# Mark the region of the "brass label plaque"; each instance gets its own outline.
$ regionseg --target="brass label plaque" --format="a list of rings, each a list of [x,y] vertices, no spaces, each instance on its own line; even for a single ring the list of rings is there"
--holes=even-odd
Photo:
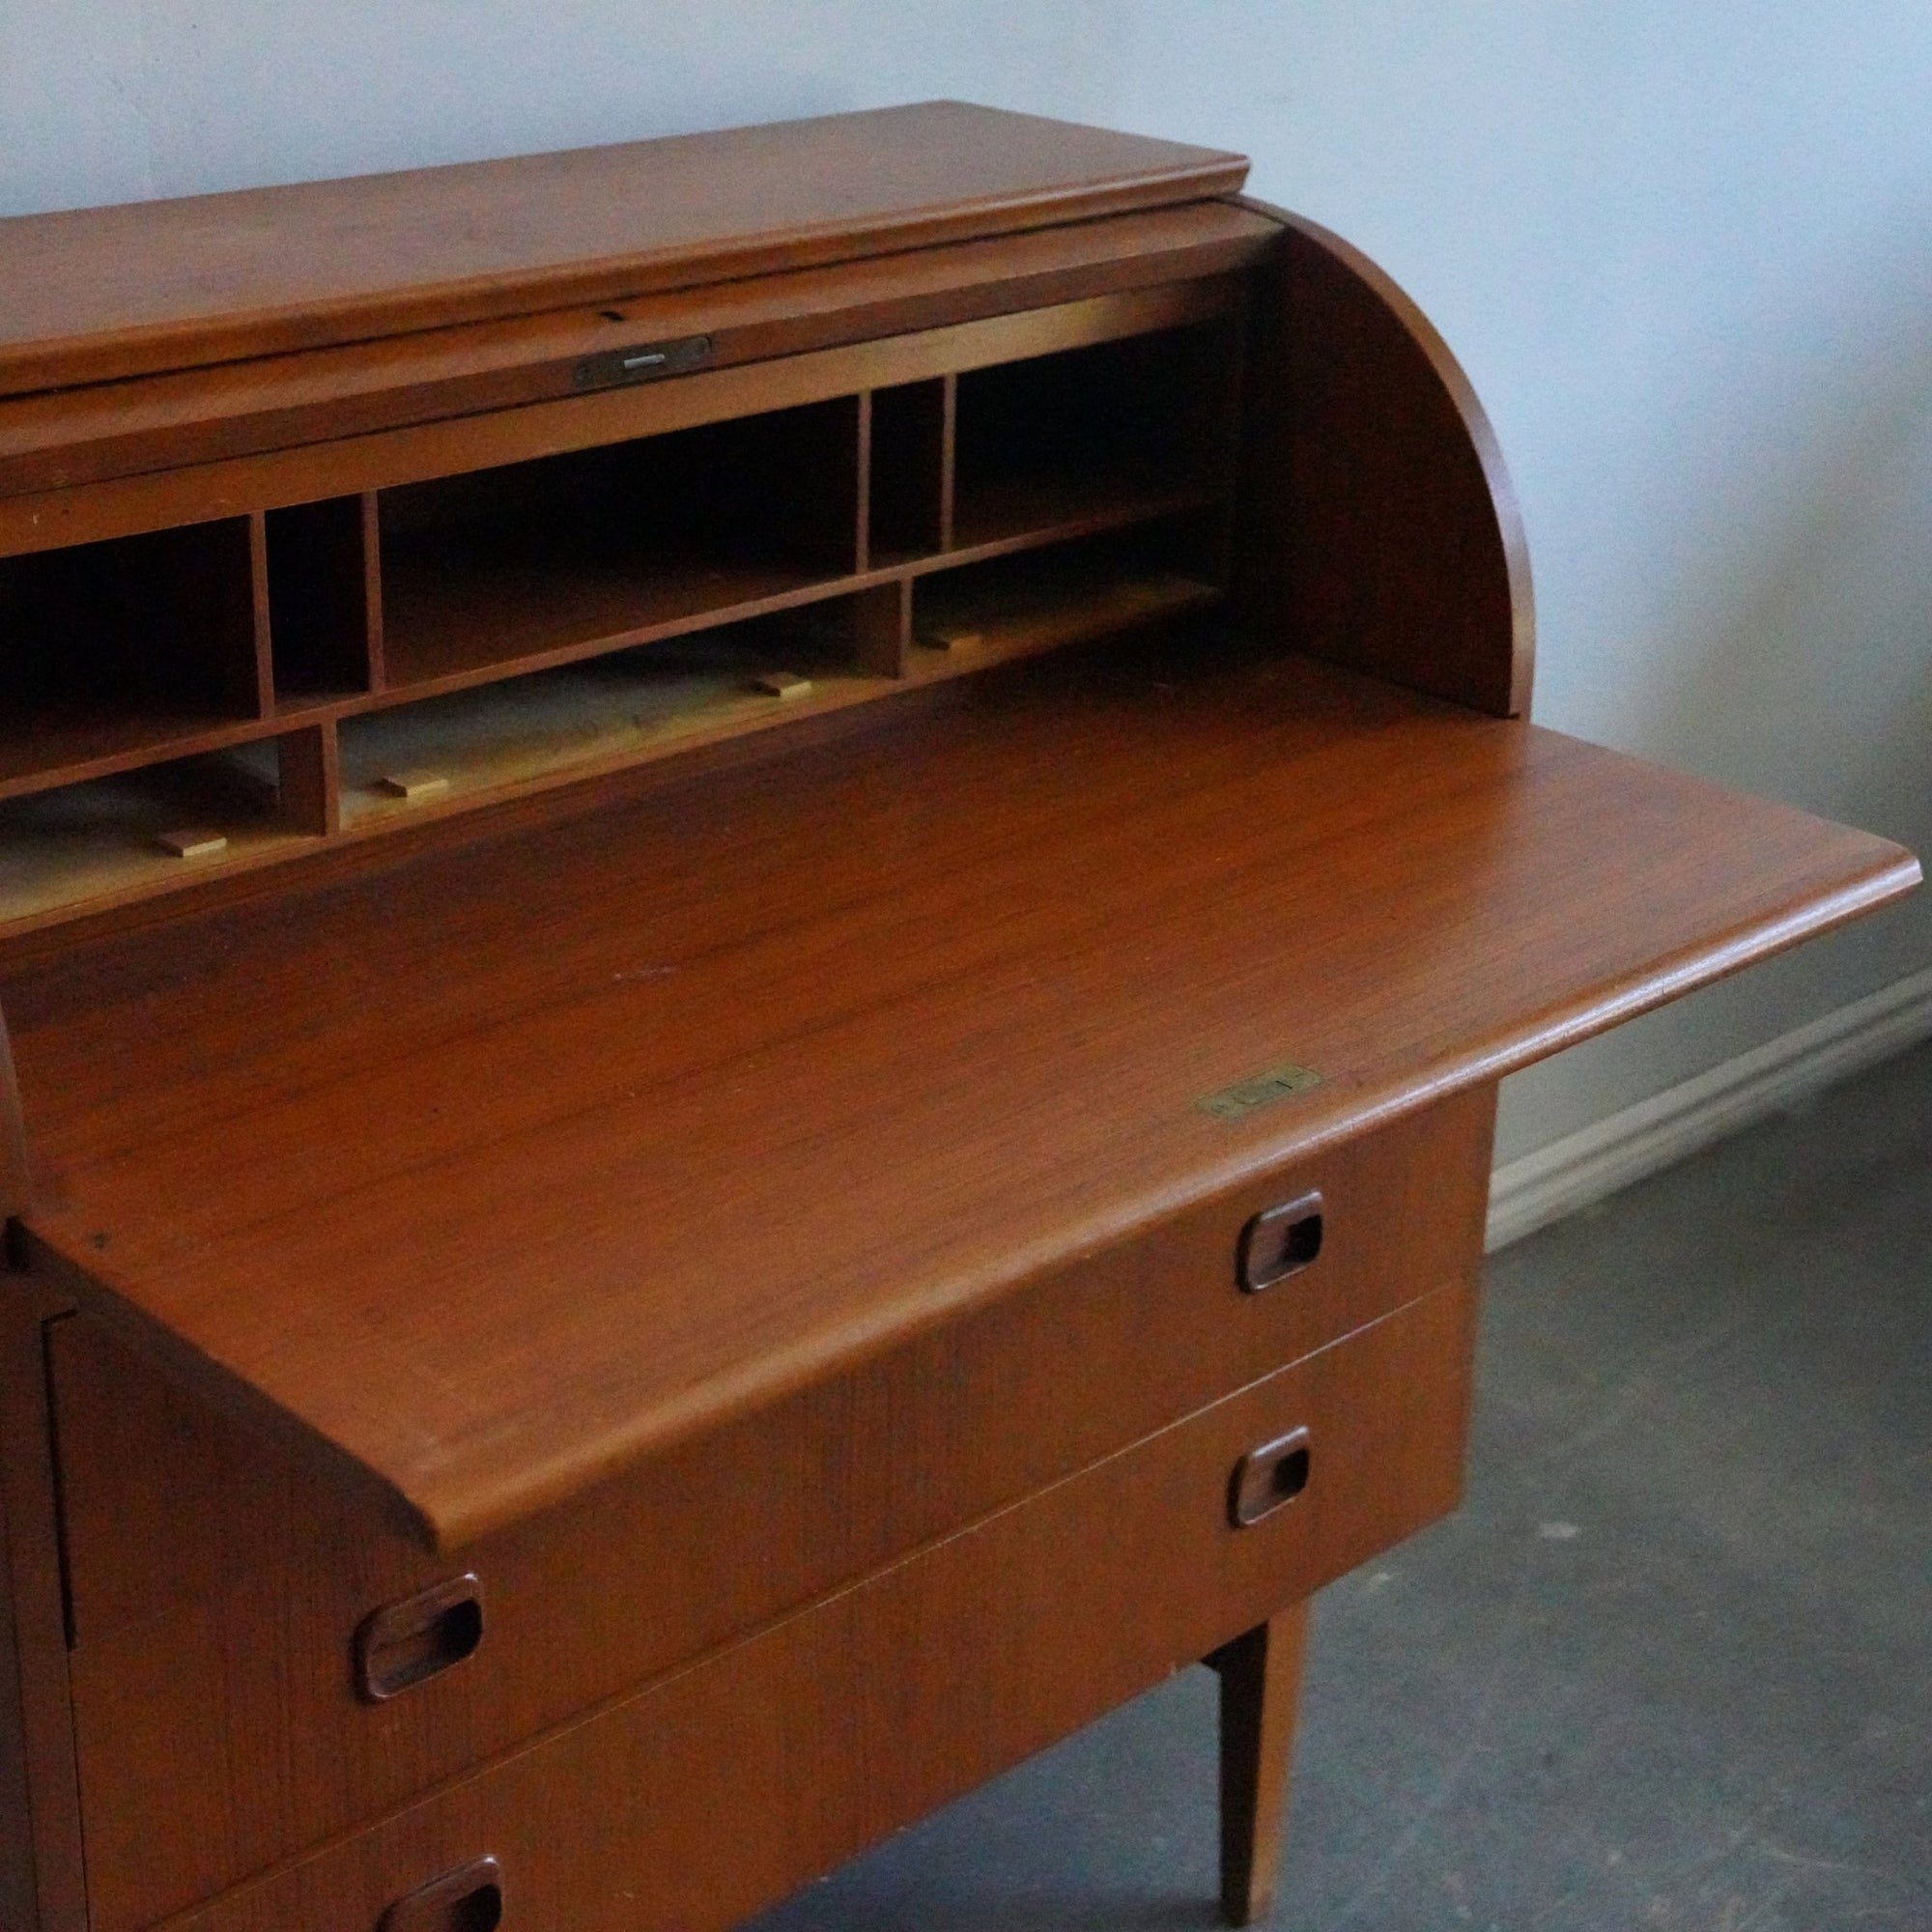
[[[1288,1062],[1217,1092],[1199,1097],[1194,1104],[1202,1111],[1220,1121],[1237,1121],[1262,1108],[1320,1085],[1321,1075],[1305,1066]]]

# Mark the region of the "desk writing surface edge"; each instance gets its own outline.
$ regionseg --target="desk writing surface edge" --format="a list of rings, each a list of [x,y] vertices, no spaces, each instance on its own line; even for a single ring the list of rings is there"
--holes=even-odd
[[[526,1372],[555,1375],[555,1403],[526,1422],[521,1405],[469,1410],[481,1432],[467,1441],[428,1406],[402,1431],[379,1423],[362,1402],[393,1403],[410,1382],[375,1374],[358,1396],[340,1360],[320,1372],[312,1354],[349,1348],[373,1371],[402,1332],[356,1326],[354,1293],[325,1321],[314,1299],[236,1327],[235,1311],[252,1275],[275,1253],[312,1253],[318,1227],[303,1215],[281,1237],[247,1232],[199,1259],[235,1285],[195,1311],[167,1293],[187,1257],[126,1255],[95,1240],[87,1200],[43,1206],[28,1220],[34,1235],[79,1275],[81,1296],[234,1406],[278,1414],[320,1442],[338,1474],[349,1467],[437,1547],[454,1547],[557,1500],[648,1452],[969,1308],[1030,1273],[1119,1238],[1240,1179],[1465,1086],[1492,1078],[1911,889],[1917,864],[1884,841],[1817,825],[1776,807],[1739,807],[1784,838],[1770,865],[1777,889],[1708,903],[1665,944],[1631,944],[1594,975],[1458,1030],[1415,1031],[1382,1065],[1327,1065],[1322,1086],[1232,1126],[1200,1114],[1177,1092],[1157,1131],[1131,1132],[1122,1118],[1115,1158],[1095,1158],[1110,1131],[1069,1156],[1057,1187],[1002,1214],[980,1206],[965,1246],[921,1227],[917,1203],[899,1208],[903,1274],[883,1273],[877,1253],[852,1249],[842,1296],[753,1314],[748,1327],[704,1336],[702,1319],[676,1345],[685,1373],[639,1380],[609,1353],[612,1335],[648,1318],[621,1293],[601,1311],[530,1307],[531,1347],[562,1350]],[[402,1353],[429,1371],[444,1340],[480,1374],[487,1322],[468,1339],[417,1331]],[[890,1199],[890,1175],[853,1180],[864,1212]],[[1282,1057],[1243,1007],[1254,1054],[1246,1072]],[[569,1161],[571,1151],[526,1142],[525,1159]],[[984,1181],[1000,1167],[992,1154],[961,1147]],[[314,1324],[302,1345],[282,1352],[285,1325]],[[373,1214],[381,1195],[363,1191],[343,1213]],[[1573,748],[1602,778],[1612,754]],[[1531,733],[1560,763],[1568,741]],[[826,1227],[824,1208],[800,1210],[810,1228]],[[634,1344],[640,1357],[654,1354],[649,1327]]]

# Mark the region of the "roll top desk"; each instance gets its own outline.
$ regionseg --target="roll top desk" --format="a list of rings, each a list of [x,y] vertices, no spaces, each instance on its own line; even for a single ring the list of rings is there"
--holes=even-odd
[[[1305,1601],[1456,1502],[1496,1080],[1509,1070],[1907,891],[1918,869],[1896,847],[1528,725],[1530,595],[1518,520],[1487,424],[1435,333],[1376,268],[1318,227],[1243,199],[1239,157],[939,102],[615,149],[0,222],[0,1201],[9,1214],[0,1371],[7,1619],[0,1644],[0,1924],[9,1932],[586,1932],[726,1926],[1195,1659],[1222,1673],[1224,1906],[1238,1920],[1264,1911],[1277,1853]]]

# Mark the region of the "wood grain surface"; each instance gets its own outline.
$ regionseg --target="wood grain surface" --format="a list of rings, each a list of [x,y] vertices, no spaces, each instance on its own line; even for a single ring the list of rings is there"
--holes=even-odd
[[[1293,660],[1256,661],[1185,632],[1144,650],[1072,654],[978,679],[957,705],[769,766],[670,788],[598,818],[429,858],[372,882],[235,914],[19,975],[4,991],[43,1191],[27,1229],[85,1276],[90,1303],[217,1396],[282,1426],[449,1548],[554,1503],[631,1461],[986,1301],[1044,1267],[1378,1122],[1509,1070],[1909,890],[1918,866],[1892,844],[1534,728],[1463,712]],[[1231,1123],[1196,1102],[1291,1060],[1321,1084]]]
[[[610,299],[1231,193],[1242,184],[1247,163],[1237,156],[954,102],[941,101],[651,141],[332,182],[0,219],[0,395]]]
[[[1451,1508],[1460,1490],[1474,1296],[1467,1284],[1453,1286],[1114,1458],[658,1684],[485,1766],[377,1824],[167,1923],[168,1932],[260,1932],[372,1926],[388,1902],[484,1854],[501,1861],[507,1922],[533,1932],[718,1932],[1227,1641]],[[1311,1427],[1321,1463],[1303,1497],[1250,1530],[1228,1526],[1227,1472],[1244,1449],[1291,1426]]]

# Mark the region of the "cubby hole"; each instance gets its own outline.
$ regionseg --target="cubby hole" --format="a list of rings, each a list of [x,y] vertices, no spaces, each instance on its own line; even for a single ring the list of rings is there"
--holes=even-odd
[[[1139,628],[1214,607],[1222,598],[1215,565],[1217,520],[1198,514],[923,574],[914,581],[909,670],[914,677],[932,677]]]
[[[0,559],[0,798],[81,775],[87,767],[155,750],[261,715],[251,537],[247,519],[236,518]]]
[[[858,401],[849,397],[385,491],[379,497],[384,654],[390,689],[452,679],[524,661],[619,646],[856,571],[858,537]]]
[[[374,499],[356,495],[269,511],[265,519],[272,665],[276,699],[286,706],[365,693],[377,686],[380,645],[379,615],[374,568]]]
[[[1233,362],[1225,321],[1132,337],[965,373],[958,380],[952,542],[964,550],[1035,532],[1115,526],[1228,491],[1234,461]]]
[[[873,567],[886,567],[939,551],[948,540],[950,520],[950,462],[952,384],[940,379],[876,390],[872,397],[869,517],[870,561]]]
[[[340,724],[341,820],[348,829],[488,793],[517,789],[637,762],[872,695],[897,670],[902,586],[894,583],[679,637],[615,651],[345,719]]]
[[[0,802],[0,922],[29,919],[99,899],[131,896],[189,880],[202,870],[297,846],[319,829],[309,734],[292,734],[288,740],[270,739],[156,763]]]

